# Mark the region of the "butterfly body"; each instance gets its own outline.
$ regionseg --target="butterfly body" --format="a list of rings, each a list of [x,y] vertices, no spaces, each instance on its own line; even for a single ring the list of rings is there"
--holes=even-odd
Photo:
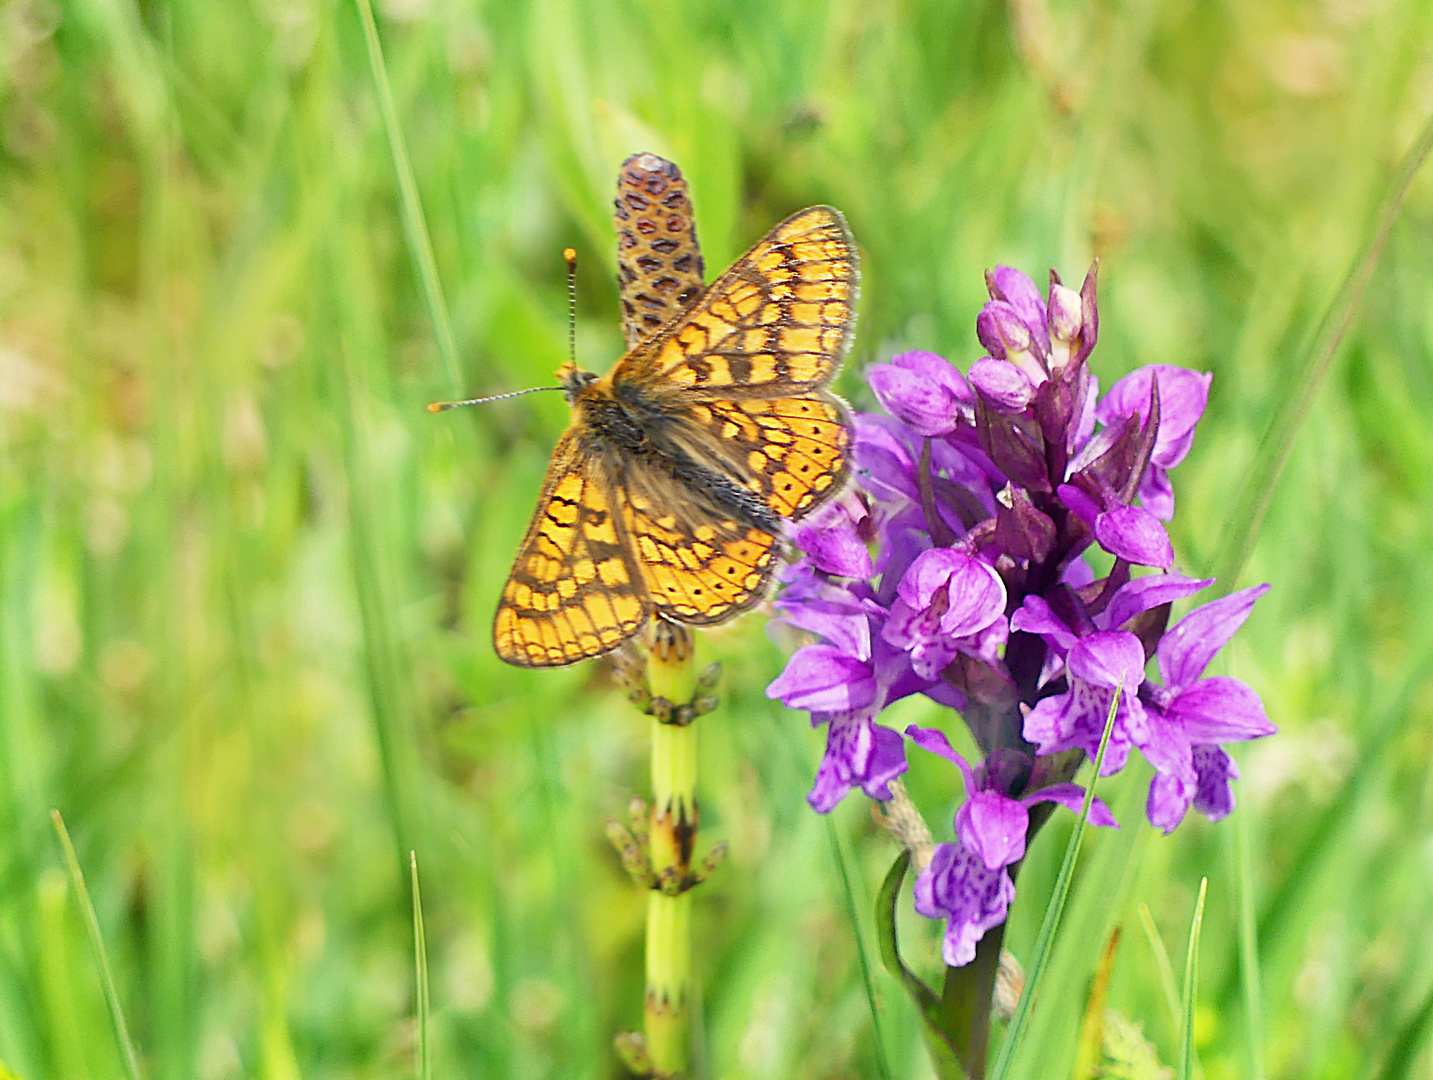
[[[558,666],[609,651],[638,632],[653,616],[693,625],[719,624],[763,599],[783,553],[782,521],[801,517],[840,491],[847,473],[851,432],[845,406],[825,389],[850,341],[857,277],[855,248],[837,211],[817,206],[789,217],[725,273],[649,335],[639,320],[662,308],[655,300],[687,290],[677,268],[660,266],[652,281],[623,273],[624,311],[631,277],[636,304],[628,321],[630,349],[603,377],[567,365],[558,376],[572,410],[572,422],[556,446],[541,497],[502,595],[494,625],[494,644],[501,659],[523,666]],[[642,172],[644,199],[660,196],[678,258],[695,251],[694,229],[673,208],[674,168]],[[663,237],[638,215],[634,227],[661,254]]]

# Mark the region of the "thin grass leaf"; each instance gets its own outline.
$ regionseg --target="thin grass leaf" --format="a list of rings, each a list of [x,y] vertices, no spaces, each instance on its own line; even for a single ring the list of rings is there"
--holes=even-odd
[[[844,851],[834,823],[830,815],[824,815],[828,837],[842,885],[865,993],[871,1017],[873,1036],[876,1047],[876,1062],[881,1080],[890,1080],[892,1074],[886,1057],[886,1047],[872,973],[868,961],[866,948],[859,924],[858,909]]]
[[[129,1080],[141,1080],[142,1075],[134,1045],[131,1039],[102,939],[98,922],[70,837],[60,812],[52,809],[52,819],[79,905],[94,958],[99,969],[102,987],[121,1054]]]
[[[1410,1075],[1417,1054],[1433,1022],[1433,988],[1430,989],[1421,1006],[1408,1020],[1400,1030],[1379,1073],[1379,1080],[1399,1080]]]
[[[410,851],[410,864],[414,938],[417,1036],[417,1052],[415,1062],[415,1070],[418,1080],[431,1080],[432,1075],[429,1030],[430,1000],[427,951],[416,855],[416,851]]]
[[[453,396],[462,395],[462,379],[458,362],[456,344],[437,268],[426,220],[418,194],[416,182],[400,126],[370,0],[355,0],[363,26],[368,59],[400,191],[405,236],[422,288],[425,301]]]
[[[1138,908],[1142,926],[1154,957],[1172,1028],[1177,1032],[1179,1028],[1180,1008],[1180,994],[1167,949],[1159,933],[1147,904],[1141,902]]]
[[[1181,1040],[1178,1080],[1190,1080],[1194,1075],[1194,1016],[1198,967],[1198,954],[1208,882],[1207,876],[1201,882],[1191,925],[1187,950],[1182,1007]]]
[[[1294,392],[1284,398],[1264,435],[1226,525],[1213,564],[1219,596],[1233,590],[1248,559],[1301,426],[1346,335],[1352,326],[1364,293],[1416,174],[1433,150],[1433,118],[1430,118],[1399,166],[1372,234],[1354,261],[1339,290],[1317,327]]]
[[[1053,892],[1040,927],[1026,981],[999,1052],[990,1080],[1007,1080],[1043,972],[1053,947],[1054,936],[1068,895],[1079,850],[1119,703],[1124,680],[1123,675],[1115,691],[1081,809],[1067,846]]]

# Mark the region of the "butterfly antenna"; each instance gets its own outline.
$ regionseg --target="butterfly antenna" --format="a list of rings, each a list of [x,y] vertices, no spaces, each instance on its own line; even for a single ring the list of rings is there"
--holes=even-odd
[[[569,363],[575,367],[575,330],[576,308],[576,286],[575,282],[577,253],[572,247],[564,248],[563,256],[567,264],[568,274],[569,322]]]
[[[440,402],[432,402],[426,407],[430,412],[437,413],[456,408],[501,401],[530,393],[565,389],[561,385],[532,388],[495,395],[458,401]],[[575,368],[575,333],[576,287],[575,281],[577,252],[569,246],[563,253],[568,269],[569,324],[569,365]]]
[[[476,405],[504,400],[532,393],[538,392],[562,390],[562,386],[545,386],[515,391],[496,395],[458,401],[438,402],[432,402],[427,407],[428,411],[435,413],[441,412],[456,408]]]

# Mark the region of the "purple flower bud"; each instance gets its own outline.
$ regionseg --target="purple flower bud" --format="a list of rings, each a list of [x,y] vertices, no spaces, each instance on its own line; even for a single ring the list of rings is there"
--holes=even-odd
[[[1082,300],[1078,293],[1062,284],[1051,283],[1048,307],[1049,313],[1049,329],[1052,340],[1068,344],[1076,339],[1082,327]]]
[[[985,304],[977,318],[977,337],[994,358],[1007,359],[1010,352],[1024,353],[1030,351],[1031,343],[1029,328],[1011,304],[996,301]]]
[[[1096,539],[1105,550],[1132,563],[1166,569],[1173,564],[1173,550],[1165,529],[1154,516],[1140,507],[1124,506],[1101,514],[1096,518],[1094,530]]]
[[[986,274],[987,287],[993,301],[1004,301],[1011,307],[1026,327],[1030,336],[1029,349],[1042,360],[1048,356],[1050,349],[1048,336],[1046,307],[1034,282],[1022,272],[1006,266],[999,266]]]
[[[1006,415],[1017,415],[1024,412],[1034,398],[1036,388],[1022,371],[1014,364],[988,357],[975,361],[969,372],[969,382],[992,409]]]

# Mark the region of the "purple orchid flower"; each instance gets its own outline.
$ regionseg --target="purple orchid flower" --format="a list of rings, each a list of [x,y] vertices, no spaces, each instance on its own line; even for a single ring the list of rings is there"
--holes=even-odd
[[[926,917],[947,919],[942,951],[945,962],[953,967],[971,962],[977,944],[987,931],[1003,922],[1016,890],[1008,868],[1024,858],[1030,821],[1029,808],[1040,802],[1054,802],[1079,814],[1086,792],[1078,784],[1059,783],[1027,794],[1018,799],[1001,790],[1007,770],[985,764],[975,767],[951,747],[943,731],[910,726],[905,733],[919,746],[954,763],[963,777],[967,797],[953,820],[957,842],[937,844],[929,865],[920,873],[915,886],[915,909]],[[1107,806],[1097,798],[1092,800],[1089,821],[1098,826],[1119,827]]]
[[[883,801],[906,766],[903,738],[878,720],[886,705],[918,692],[961,712],[984,758],[977,766],[958,757],[939,733],[911,730],[913,740],[957,764],[969,795],[956,816],[954,841],[940,844],[917,882],[917,910],[948,921],[944,950],[948,964],[968,963],[983,933],[1003,920],[1015,891],[1010,874],[1031,834],[1029,805],[1044,798],[1077,808],[1081,789],[1068,782],[1084,760],[1094,760],[1112,707],[1115,718],[1101,774],[1116,774],[1136,748],[1155,768],[1146,814],[1167,833],[1193,808],[1214,820],[1231,812],[1238,770],[1222,744],[1273,732],[1255,693],[1237,680],[1203,675],[1211,658],[1241,625],[1264,586],[1206,605],[1168,629],[1169,605],[1213,583],[1172,573],[1176,555],[1165,525],[1175,506],[1169,474],[1186,456],[1208,399],[1210,375],[1166,365],[1145,366],[1117,382],[1102,399],[1089,363],[1100,329],[1094,267],[1076,292],[1052,273],[1047,294],[1013,267],[997,267],[986,275],[989,298],[975,323],[985,353],[963,374],[933,352],[906,351],[868,369],[869,384],[887,416],[857,415],[851,457],[859,489],[791,528],[801,558],[781,571],[780,620],[819,639],[798,649],[767,693],[828,727],[826,750],[808,801],[825,813],[855,788]],[[1110,572],[1099,578],[1082,556],[1095,544],[1115,558]],[[1160,680],[1145,677],[1149,661],[1157,660]],[[1101,803],[1091,820],[1112,825]]]
[[[1255,601],[1269,590],[1268,584],[1247,588],[1193,610],[1163,636],[1155,654],[1164,686],[1147,680],[1140,692],[1148,719],[1146,739],[1140,750],[1157,770],[1146,807],[1152,825],[1169,834],[1192,806],[1212,821],[1218,821],[1234,809],[1231,781],[1239,776],[1235,763],[1219,744],[1263,737],[1276,732],[1255,692],[1234,677],[1202,675],[1209,662],[1246,620]]]

